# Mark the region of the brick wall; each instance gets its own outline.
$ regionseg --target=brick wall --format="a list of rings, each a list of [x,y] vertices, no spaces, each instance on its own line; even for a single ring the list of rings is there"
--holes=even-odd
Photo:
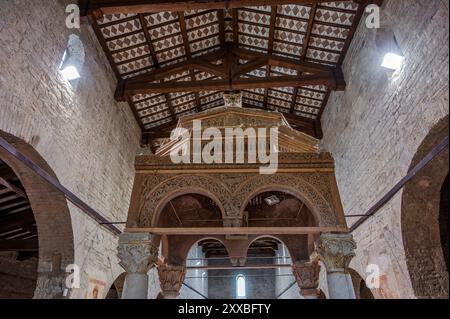
[[[386,0],[382,8],[382,27],[390,27],[394,32],[405,57],[403,69],[391,78],[380,65],[383,55],[375,45],[376,30],[368,30],[364,24],[360,25],[346,58],[343,68],[347,84],[346,92],[332,94],[322,120],[324,135],[321,147],[333,153],[336,163],[337,180],[346,214],[363,214],[398,182],[407,172],[417,148],[433,126],[448,113],[448,9],[448,1],[438,0]],[[401,191],[389,203],[353,233],[358,244],[357,255],[350,265],[364,278],[366,266],[371,263],[381,265],[381,288],[373,291],[376,298],[414,298],[404,253],[401,230]],[[348,218],[347,222],[350,226],[356,220]]]
[[[81,30],[68,30],[65,26],[65,7],[68,1],[37,1],[16,0],[1,2],[0,14],[0,130],[14,135],[28,142],[39,152],[56,174],[61,183],[90,205],[101,212],[112,221],[125,221],[127,214],[134,172],[134,157],[139,147],[139,128],[127,104],[114,102],[113,96],[116,81],[98,42],[89,25],[82,25]],[[115,256],[117,239],[74,206],[69,204],[74,235],[75,261],[82,269],[82,288],[74,292],[73,297],[88,297],[94,282],[100,289],[99,294],[104,294],[121,271]],[[70,33],[78,34],[83,41],[86,53],[85,63],[81,73],[81,78],[76,88],[72,88],[62,77],[58,69]]]

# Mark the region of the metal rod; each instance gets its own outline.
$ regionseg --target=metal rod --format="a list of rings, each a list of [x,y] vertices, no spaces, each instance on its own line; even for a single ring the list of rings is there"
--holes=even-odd
[[[371,216],[375,214],[380,209],[393,197],[397,194],[399,190],[403,188],[405,184],[411,180],[415,176],[430,162],[435,158],[448,146],[449,142],[449,136],[448,136],[427,154],[414,168],[409,171],[407,175],[403,178],[387,193],[374,205],[369,209],[367,213],[353,224],[350,229],[350,232],[352,232],[356,229],[363,223]]]
[[[17,149],[3,138],[0,137],[0,147],[12,156],[17,159],[52,186],[64,194],[65,197],[76,206],[86,213],[89,216],[95,220],[99,223],[107,223],[102,226],[104,227],[113,233],[113,234],[118,235],[122,233],[122,231],[113,225],[107,224],[111,222],[100,213],[91,207],[73,193],[66,188],[55,178],[49,174],[43,169],[23,154]]]
[[[184,287],[185,286],[199,295],[205,299],[208,299],[205,295],[201,293],[197,290],[195,289],[183,282]]]
[[[276,299],[280,299],[278,298],[280,297],[285,293],[293,286],[296,284],[296,281],[293,282],[286,288],[277,296],[276,295]]]

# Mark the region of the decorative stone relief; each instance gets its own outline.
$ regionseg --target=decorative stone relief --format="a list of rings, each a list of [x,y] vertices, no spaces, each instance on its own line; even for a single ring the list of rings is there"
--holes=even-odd
[[[259,175],[251,177],[238,188],[235,191],[232,198],[235,205],[245,205],[245,201],[251,196],[257,193],[259,189],[266,187],[273,187],[283,189],[290,189],[300,194],[314,207],[310,207],[319,214],[319,226],[335,226],[337,222],[337,219],[332,208],[330,206],[326,199],[313,187],[301,177],[299,176],[284,174],[276,174],[274,175]]]
[[[328,273],[335,272],[347,272],[350,261],[355,255],[356,244],[351,234],[334,234],[326,233],[321,235],[315,244],[316,251],[320,259],[325,265]]]
[[[225,215],[231,215],[235,212],[239,212],[239,209],[234,207],[229,199],[233,197],[232,196],[226,187],[212,178],[201,175],[178,175],[159,184],[149,192],[142,195],[140,211],[139,224],[142,227],[150,227],[154,216],[158,208],[162,209],[163,202],[172,194],[188,189],[190,189],[194,192],[197,190],[203,190],[207,193],[213,194],[218,200],[218,204],[223,207]]]
[[[296,263],[292,265],[292,270],[296,280],[298,287],[301,289],[302,295],[317,295],[318,291],[317,290],[319,283],[320,266],[317,260],[312,262],[300,263]]]
[[[183,282],[186,274],[186,267],[182,266],[177,266],[162,263],[158,265],[158,273],[160,282],[161,292],[165,297],[174,297],[178,296]]]
[[[124,233],[120,235],[119,242],[118,251],[117,255],[120,261],[120,265],[129,273],[145,273],[156,263],[158,256],[158,247],[152,243],[152,235],[145,233]]]

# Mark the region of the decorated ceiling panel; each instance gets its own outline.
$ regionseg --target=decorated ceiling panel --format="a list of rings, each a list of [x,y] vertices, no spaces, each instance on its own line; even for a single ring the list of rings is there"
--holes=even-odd
[[[244,106],[283,112],[293,127],[301,129],[300,122],[311,123],[319,121],[330,93],[334,88],[330,85],[291,81],[307,76],[314,80],[314,65],[320,68],[339,68],[363,12],[363,7],[352,1],[336,1],[320,3],[311,0],[311,4],[291,4],[267,6],[257,6],[227,9],[209,9],[152,13],[114,14],[103,14],[92,20],[93,27],[120,82],[130,83],[132,89],[121,93],[133,110],[143,130],[147,132],[158,132],[158,128],[174,125],[180,116],[223,105],[222,94],[226,80],[239,82],[243,97]],[[285,81],[286,85],[251,84],[253,80],[264,79]],[[194,84],[203,82],[208,84],[198,88]],[[173,91],[166,87],[173,84]],[[229,80],[231,71],[233,79]],[[308,62],[307,68],[302,67]]]

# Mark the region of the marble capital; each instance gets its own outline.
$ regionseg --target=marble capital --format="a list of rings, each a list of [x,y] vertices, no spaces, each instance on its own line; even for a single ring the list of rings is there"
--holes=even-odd
[[[120,265],[129,273],[146,273],[157,262],[158,254],[158,247],[152,243],[153,236],[148,233],[122,233],[119,238],[118,253],[117,255],[120,261]]]
[[[315,250],[320,259],[324,264],[328,273],[339,272],[346,273],[348,269],[351,260],[355,255],[356,244],[351,234],[345,233],[334,234],[332,233],[323,233],[315,243]]]

